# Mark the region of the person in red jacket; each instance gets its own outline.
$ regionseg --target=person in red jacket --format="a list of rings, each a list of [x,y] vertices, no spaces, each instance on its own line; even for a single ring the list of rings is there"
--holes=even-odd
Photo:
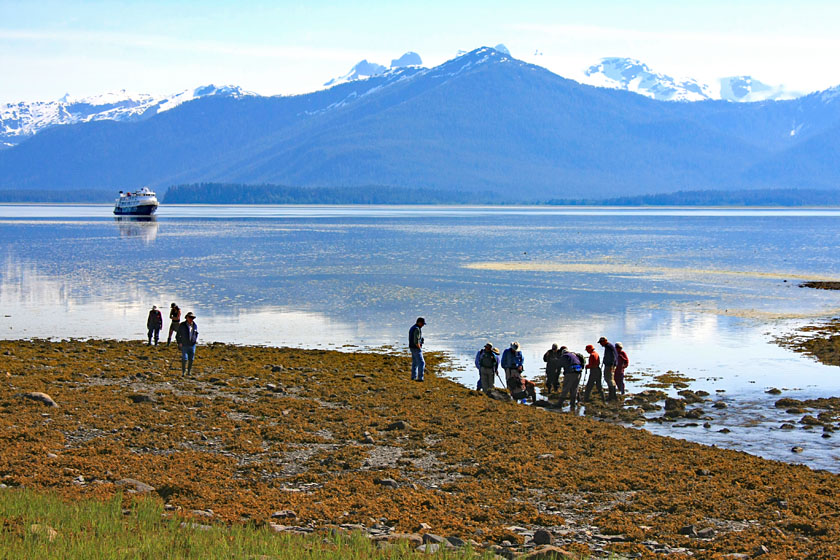
[[[615,385],[623,396],[625,392],[624,373],[626,368],[629,364],[629,358],[621,342],[616,342],[615,345],[617,357],[615,371],[614,375]]]
[[[600,355],[595,351],[594,346],[590,344],[586,346],[586,351],[589,355],[586,367],[587,367],[589,377],[584,391],[583,402],[585,403],[589,401],[593,387],[596,387],[603,401],[605,402],[605,397],[602,382],[602,373],[600,367]]]

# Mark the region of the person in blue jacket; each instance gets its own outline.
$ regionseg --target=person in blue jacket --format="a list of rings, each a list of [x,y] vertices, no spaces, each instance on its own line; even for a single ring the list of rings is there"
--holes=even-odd
[[[475,357],[475,365],[479,372],[479,380],[477,386],[478,389],[488,393],[494,388],[494,377],[498,374],[499,360],[498,350],[492,347],[492,343],[487,342],[484,347],[478,351]]]
[[[530,398],[532,402],[536,402],[536,391],[534,383],[523,378],[522,373],[524,370],[524,358],[518,342],[512,342],[509,348],[502,353],[501,364],[505,371],[507,388],[514,400],[518,400],[526,397]]]

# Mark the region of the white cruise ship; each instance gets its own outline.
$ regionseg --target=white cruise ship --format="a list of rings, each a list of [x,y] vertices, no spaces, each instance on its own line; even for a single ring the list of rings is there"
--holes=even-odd
[[[113,214],[124,215],[149,216],[157,210],[159,204],[157,199],[155,193],[146,187],[134,192],[126,192],[120,191],[120,196],[116,200]]]

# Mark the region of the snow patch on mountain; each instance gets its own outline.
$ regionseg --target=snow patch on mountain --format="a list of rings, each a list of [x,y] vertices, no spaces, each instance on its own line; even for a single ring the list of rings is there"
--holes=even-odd
[[[366,79],[385,74],[390,68],[364,59],[353,66],[349,72],[339,77],[331,79],[323,84],[326,88],[349,82]],[[419,54],[409,51],[404,54],[400,57],[391,61],[390,69],[395,69],[409,67],[422,66],[422,60]]]
[[[654,71],[645,64],[637,60],[629,58],[612,57],[603,59],[598,63],[585,70],[583,82],[591,85],[631,91],[655,99],[669,101],[699,101],[711,99],[739,102],[792,99],[801,97],[801,93],[789,90],[782,86],[771,86],[750,76],[731,76],[718,79],[711,86],[690,78],[676,78]]]
[[[400,58],[391,60],[390,68],[399,68],[411,66],[422,66],[422,60],[419,54],[410,51],[403,54]]]
[[[658,100],[675,101],[698,101],[712,98],[712,93],[709,87],[690,78],[676,79],[670,76],[652,71],[646,64],[637,60],[628,58],[611,57],[604,58],[597,64],[591,66],[585,70],[586,82],[590,85],[630,91]]]
[[[21,102],[0,105],[0,149],[18,144],[25,139],[45,129],[53,126],[105,120],[122,121],[137,121],[174,108],[185,102],[209,96],[219,96],[239,98],[257,94],[245,91],[236,86],[220,86],[208,85],[166,96],[158,96],[121,90],[88,97],[76,98],[66,94],[56,101]]]

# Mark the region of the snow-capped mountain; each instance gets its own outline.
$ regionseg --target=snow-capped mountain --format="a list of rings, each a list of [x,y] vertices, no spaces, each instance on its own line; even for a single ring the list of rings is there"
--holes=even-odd
[[[220,86],[208,85],[166,96],[159,96],[132,93],[122,90],[84,98],[75,98],[66,94],[56,101],[38,102],[23,102],[0,105],[0,148],[12,146],[50,126],[102,120],[127,121],[138,121],[171,109],[187,101],[210,96],[243,97],[256,94],[247,92],[236,86]]]
[[[612,57],[603,59],[598,63],[585,70],[584,83],[597,86],[630,91],[656,99],[668,101],[699,101],[711,99],[739,102],[791,99],[801,97],[801,93],[788,90],[782,86],[771,86],[749,76],[735,76],[720,78],[711,85],[702,83],[690,78],[676,78],[654,71],[645,64],[637,60],[629,58]]]
[[[800,92],[796,92],[786,89],[782,86],[772,86],[764,83],[750,76],[732,76],[718,79],[719,93],[718,98],[729,101],[748,102],[756,101],[792,99],[803,96]]]
[[[344,75],[330,80],[323,84],[326,87],[332,87],[340,84],[382,75],[387,72],[389,68],[377,63],[370,62],[364,59],[352,67],[350,71]],[[413,66],[422,66],[422,60],[419,54],[409,51],[404,54],[400,57],[391,61],[390,69],[403,68]]]
[[[591,66],[585,70],[586,82],[590,85],[630,91],[656,99],[668,101],[698,101],[712,98],[713,94],[709,87],[692,79],[676,79],[670,76],[655,72],[642,62],[628,58],[611,57],[602,59],[599,63]]]

